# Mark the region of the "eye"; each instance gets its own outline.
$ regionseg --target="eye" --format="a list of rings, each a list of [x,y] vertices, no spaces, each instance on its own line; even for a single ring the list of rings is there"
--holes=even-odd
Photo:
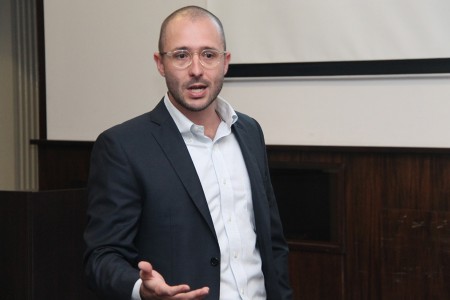
[[[213,50],[206,50],[202,51],[202,57],[206,60],[215,60],[218,56],[218,52]]]
[[[172,56],[177,60],[185,60],[189,59],[189,53],[187,51],[181,50],[179,51],[174,51]]]

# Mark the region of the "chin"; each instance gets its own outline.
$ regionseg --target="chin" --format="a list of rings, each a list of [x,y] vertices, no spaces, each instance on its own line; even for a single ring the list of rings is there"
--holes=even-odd
[[[208,108],[213,102],[214,101],[210,101],[207,99],[196,99],[189,103],[187,103],[188,109],[192,111],[202,111]]]

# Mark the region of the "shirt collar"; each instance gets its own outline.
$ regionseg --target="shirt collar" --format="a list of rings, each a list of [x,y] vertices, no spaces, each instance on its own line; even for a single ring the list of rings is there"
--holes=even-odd
[[[180,133],[186,133],[191,131],[191,129],[195,124],[191,121],[175,107],[169,99],[167,92],[164,98],[164,103],[174,121],[179,129]],[[221,119],[226,123],[229,128],[237,121],[238,117],[236,113],[229,103],[224,99],[222,97],[218,96],[216,100],[217,104],[217,108],[216,111]]]

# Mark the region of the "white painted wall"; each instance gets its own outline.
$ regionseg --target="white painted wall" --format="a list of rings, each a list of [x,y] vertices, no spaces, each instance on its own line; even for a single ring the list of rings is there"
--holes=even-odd
[[[51,140],[94,140],[101,131],[127,119],[150,110],[161,98],[166,90],[163,79],[157,71],[153,59],[153,54],[157,49],[157,44],[161,22],[173,11],[185,5],[194,5],[205,6],[206,0],[179,0],[175,1],[159,0],[135,0],[131,1],[117,0],[44,0],[45,18],[47,97],[47,137]]]

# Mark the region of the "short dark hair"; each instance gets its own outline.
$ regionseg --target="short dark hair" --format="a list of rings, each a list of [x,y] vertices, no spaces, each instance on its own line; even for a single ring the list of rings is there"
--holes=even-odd
[[[222,39],[224,50],[226,50],[226,46],[225,35],[224,31],[223,26],[219,18],[209,11],[201,7],[195,6],[186,6],[175,11],[168,16],[163,22],[161,26],[158,47],[159,52],[164,52],[164,42],[166,35],[166,29],[168,25],[172,20],[178,16],[182,15],[184,16],[188,16],[192,19],[202,18],[206,17],[211,19],[212,21],[216,23]]]

